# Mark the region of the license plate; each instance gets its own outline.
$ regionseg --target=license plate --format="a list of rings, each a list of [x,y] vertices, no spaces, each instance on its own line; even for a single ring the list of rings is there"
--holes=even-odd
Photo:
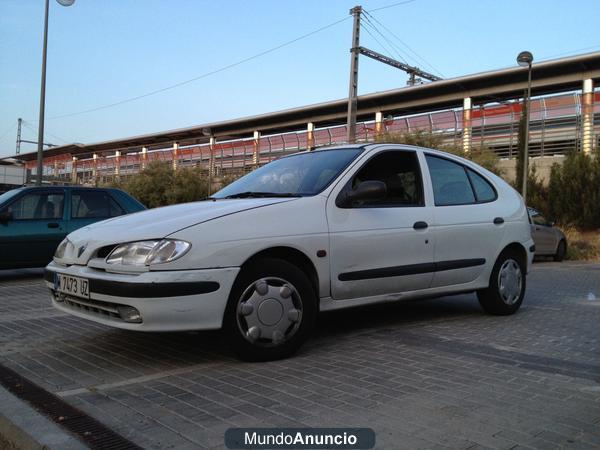
[[[79,297],[90,298],[89,289],[89,280],[83,278],[67,275],[56,273],[55,275],[54,284],[55,290],[59,292]]]

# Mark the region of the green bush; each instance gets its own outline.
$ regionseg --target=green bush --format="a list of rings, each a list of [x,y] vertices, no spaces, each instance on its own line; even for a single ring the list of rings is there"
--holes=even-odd
[[[113,184],[134,196],[149,208],[157,207],[172,204],[189,202],[199,200],[207,195],[207,181],[205,173],[199,168],[180,168],[174,172],[171,163],[155,161],[150,163],[144,170],[121,181]]]
[[[432,133],[424,129],[418,129],[412,132],[402,133],[384,133],[376,137],[376,142],[387,143],[393,143],[404,144],[437,149],[443,146],[444,137],[441,135]]]
[[[436,149],[469,159],[497,175],[501,175],[501,171],[498,166],[499,158],[494,152],[485,146],[473,148],[469,154],[465,156],[462,146],[458,145],[444,143],[444,136],[440,134],[436,134],[423,129],[420,129],[413,132],[407,133],[384,133],[376,138],[376,142],[404,144]]]
[[[552,168],[548,190],[548,203],[549,215],[564,225],[571,225],[581,229],[591,229],[600,228],[600,158],[573,151],[568,154],[562,165],[554,164]]]

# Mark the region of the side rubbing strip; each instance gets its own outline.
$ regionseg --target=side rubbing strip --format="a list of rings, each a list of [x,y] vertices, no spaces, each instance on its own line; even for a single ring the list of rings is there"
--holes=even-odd
[[[435,271],[435,263],[428,263],[391,267],[363,270],[359,271],[342,273],[337,277],[341,281],[353,281],[378,278],[382,278],[429,273]]]
[[[368,279],[383,278],[401,276],[421,274],[472,267],[479,266],[485,264],[486,260],[482,258],[477,258],[473,259],[466,259],[446,261],[409,265],[380,268],[363,270],[359,271],[342,273],[337,277],[341,281],[355,281]]]

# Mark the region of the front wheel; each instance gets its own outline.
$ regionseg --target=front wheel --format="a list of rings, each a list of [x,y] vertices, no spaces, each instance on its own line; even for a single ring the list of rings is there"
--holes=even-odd
[[[488,288],[478,291],[477,295],[480,303],[485,312],[496,315],[507,315],[515,313],[519,308],[523,300],[526,286],[526,275],[525,268],[518,253],[509,250],[501,253],[496,262],[492,271]]]
[[[566,253],[566,242],[562,239],[557,246],[557,250],[554,256],[554,261],[559,262],[563,261],[564,258]]]
[[[252,361],[264,361],[284,358],[294,353],[309,336],[315,324],[317,313],[317,298],[309,279],[304,272],[294,265],[284,260],[273,258],[262,258],[255,261],[241,272],[232,289],[225,314],[224,329],[232,348],[241,359]]]

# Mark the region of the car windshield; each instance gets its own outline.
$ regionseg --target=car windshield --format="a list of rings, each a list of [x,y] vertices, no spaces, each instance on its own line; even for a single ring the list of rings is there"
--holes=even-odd
[[[316,195],[328,186],[350,163],[360,152],[361,148],[352,148],[350,149],[336,149],[301,153],[276,160],[252,172],[236,181],[214,194],[211,198],[221,199],[226,198],[275,197],[295,197]]]
[[[0,207],[6,202],[10,199],[12,198],[20,192],[22,192],[18,189],[15,189],[8,191],[0,195]]]

